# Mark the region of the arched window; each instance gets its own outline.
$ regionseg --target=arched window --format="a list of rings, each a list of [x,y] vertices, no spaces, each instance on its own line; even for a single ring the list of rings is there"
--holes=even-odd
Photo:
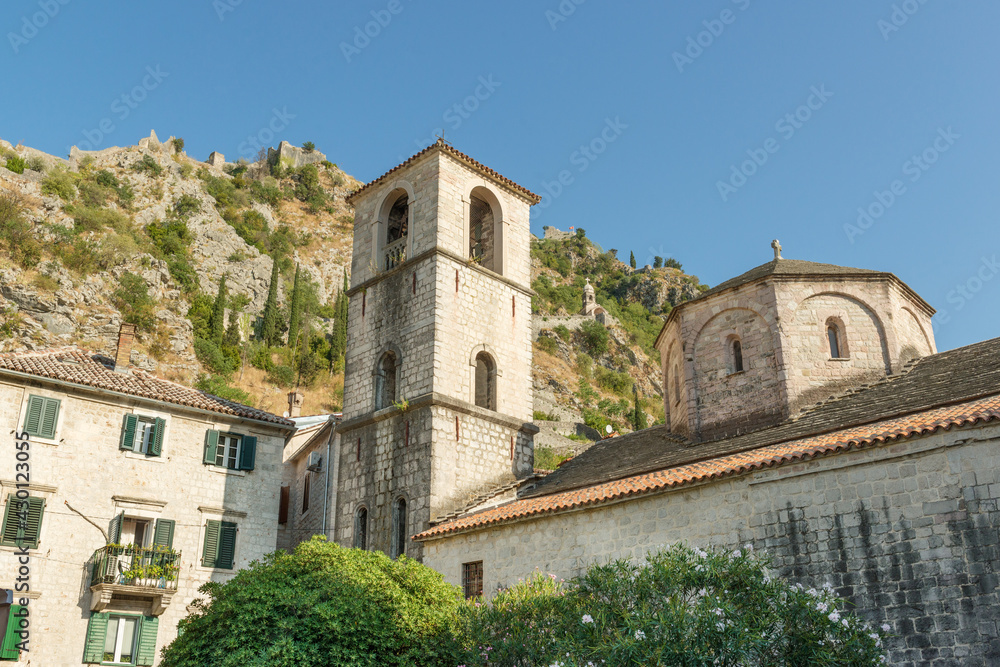
[[[837,325],[833,323],[828,323],[827,330],[827,335],[830,351],[831,359],[838,359],[843,358],[841,347],[841,337],[839,329]]]
[[[409,204],[407,195],[403,194],[396,199],[388,214],[386,225],[386,238],[383,253],[385,270],[391,269],[405,261],[406,257],[406,239],[408,232]]]
[[[405,498],[398,498],[393,505],[392,518],[392,529],[390,555],[393,559],[405,553],[407,536],[407,508]]]
[[[375,410],[379,410],[392,406],[396,401],[397,358],[393,351],[387,351],[382,357],[378,364],[375,391]]]
[[[742,345],[740,339],[733,339],[731,343],[731,350],[732,372],[737,373],[744,371],[742,349]]]
[[[480,352],[476,358],[475,387],[475,406],[496,411],[496,366],[490,355],[485,352]]]
[[[469,230],[469,255],[471,260],[490,270],[496,271],[494,241],[495,231],[493,210],[489,203],[480,197],[473,195],[471,198]]]
[[[679,367],[675,365],[673,370],[674,400],[675,404],[679,404],[681,399],[680,386],[680,376]]]
[[[367,541],[368,513],[366,507],[359,507],[355,514],[354,537],[354,547],[362,550],[367,549]]]

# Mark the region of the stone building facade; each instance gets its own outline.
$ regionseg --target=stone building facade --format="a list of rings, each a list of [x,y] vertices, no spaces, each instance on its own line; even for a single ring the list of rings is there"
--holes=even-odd
[[[209,581],[225,582],[241,568],[275,550],[282,447],[295,425],[281,417],[202,394],[121,364],[128,334],[119,345],[119,363],[74,348],[0,355],[0,427],[6,435],[5,453],[0,456],[4,533],[0,549],[0,587],[14,589],[14,604],[27,609],[28,649],[10,664],[62,667],[119,660],[122,664],[157,665],[161,649],[177,635],[177,622],[187,615],[200,586]],[[16,517],[25,502],[31,510],[21,527]],[[24,561],[19,545],[28,548]]]
[[[408,538],[428,526],[433,519],[461,507],[481,490],[531,474],[533,464],[531,308],[529,207],[540,198],[440,141],[359,190],[348,199],[356,209],[346,356],[343,422],[338,429],[340,440],[335,528],[338,542],[421,558],[421,546]]]

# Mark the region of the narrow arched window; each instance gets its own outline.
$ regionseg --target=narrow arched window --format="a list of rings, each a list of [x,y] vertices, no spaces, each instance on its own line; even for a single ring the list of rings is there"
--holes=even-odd
[[[384,269],[388,270],[403,263],[406,259],[406,239],[408,232],[409,206],[407,194],[403,194],[393,204],[388,214],[386,225],[386,236],[385,245],[383,249],[384,262]]]
[[[841,351],[839,331],[836,325],[830,324],[827,328],[827,333],[831,358],[836,359],[842,358]]]
[[[396,355],[392,352],[388,350],[383,356],[379,363],[377,371],[375,393],[375,409],[380,410],[389,407],[395,403],[397,399],[396,394],[397,362]]]
[[[676,365],[673,370],[674,398],[675,404],[679,404],[681,399],[680,388],[680,376],[679,369]]]
[[[489,354],[480,351],[476,358],[475,389],[475,406],[496,411],[496,366]]]
[[[368,513],[366,507],[359,507],[355,515],[354,536],[354,547],[362,550],[367,549],[367,535]]]
[[[392,529],[390,555],[393,559],[405,553],[407,536],[407,507],[405,499],[399,497],[393,505],[392,520]]]
[[[483,199],[473,195],[471,198],[469,230],[469,255],[471,260],[490,270],[496,270],[494,263],[495,254],[494,249],[494,213],[489,203]]]
[[[732,358],[733,372],[736,373],[744,371],[741,340],[737,339],[732,341]]]

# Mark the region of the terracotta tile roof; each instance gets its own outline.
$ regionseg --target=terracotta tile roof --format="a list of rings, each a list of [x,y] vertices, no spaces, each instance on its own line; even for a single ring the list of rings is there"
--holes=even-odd
[[[294,428],[294,422],[270,413],[224,399],[172,382],[154,376],[137,368],[130,368],[130,373],[116,373],[112,359],[73,347],[67,347],[37,351],[0,354],[0,376],[5,371],[10,371],[171,403],[238,417],[273,423]]]
[[[887,444],[897,440],[1000,419],[1000,394],[989,397],[794,441],[764,447],[565,492],[538,497],[520,499],[507,504],[462,517],[436,526],[415,536],[414,540],[425,540],[449,534],[598,504],[707,480],[742,474],[764,468],[788,464],[845,451]]]
[[[350,205],[358,195],[381,183],[395,172],[411,164],[425,155],[433,151],[443,151],[476,170],[481,172],[504,184],[528,198],[534,204],[541,202],[541,197],[465,154],[439,139],[436,143],[432,144],[382,175],[347,195],[346,200]]]
[[[777,425],[729,437],[693,443],[670,433],[666,426],[657,426],[620,437],[598,442],[522,493],[521,497],[547,495],[736,453],[842,430],[997,394],[1000,389],[1000,337],[960,348],[920,358],[907,371],[864,386],[826,401]]]

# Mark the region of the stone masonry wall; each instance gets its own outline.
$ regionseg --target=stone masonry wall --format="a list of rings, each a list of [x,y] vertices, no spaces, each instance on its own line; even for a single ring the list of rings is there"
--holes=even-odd
[[[772,555],[778,574],[808,586],[832,585],[867,622],[891,624],[893,637],[888,644],[890,663],[897,665],[996,665],[1000,659],[1000,578],[996,570],[1000,555],[1000,427],[992,426],[955,430],[782,467],[590,509],[563,513],[425,542],[425,563],[441,572],[449,583],[461,584],[461,563],[484,560],[485,592],[514,584],[537,568],[567,578],[581,574],[591,563],[619,557],[640,558],[649,550],[680,541],[696,546],[719,545],[735,547],[749,542]]]
[[[48,667],[80,666],[91,606],[89,559],[105,542],[105,535],[76,511],[106,530],[113,516],[124,510],[127,517],[172,519],[176,522],[173,546],[182,553],[177,592],[159,621],[156,653],[176,636],[177,622],[186,615],[189,603],[202,596],[197,589],[208,581],[225,582],[236,572],[201,567],[206,521],[222,519],[238,523],[235,569],[242,568],[275,549],[283,435],[275,428],[219,415],[209,416],[169,406],[88,393],[68,394],[52,385],[0,382],[0,428],[6,441],[0,460],[1,503],[15,490],[14,430],[21,430],[29,394],[61,399],[56,438],[49,440],[33,439],[30,450],[31,494],[46,499],[38,549],[30,552],[31,651],[20,664]],[[211,429],[258,436],[254,471],[231,471],[202,463],[205,432]],[[162,457],[148,457],[118,449],[124,414],[133,413],[167,420]],[[0,587],[13,588],[17,567],[13,547],[0,547]],[[150,613],[149,604],[114,602],[107,611]]]

